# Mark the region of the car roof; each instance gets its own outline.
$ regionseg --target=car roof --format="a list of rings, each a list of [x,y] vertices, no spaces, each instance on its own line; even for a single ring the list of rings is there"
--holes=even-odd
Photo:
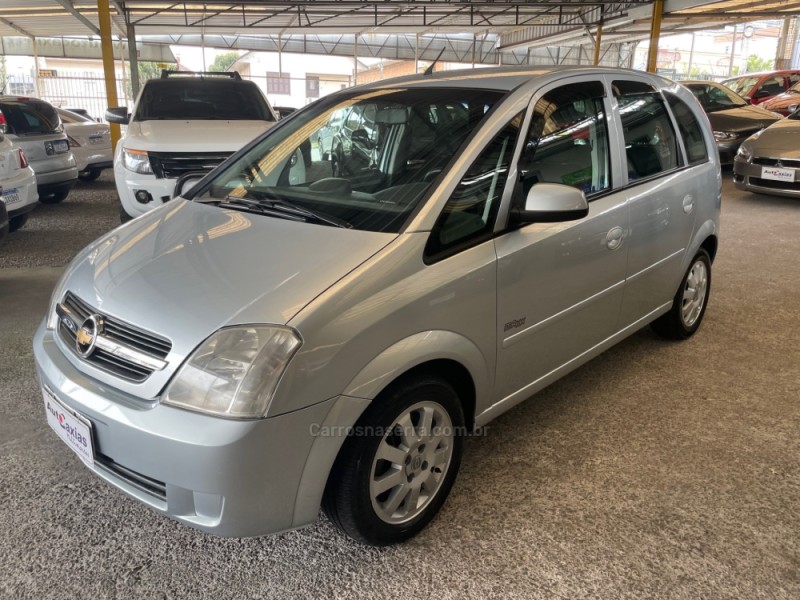
[[[560,73],[575,75],[597,75],[608,74],[648,76],[654,81],[669,82],[660,76],[640,71],[607,67],[574,65],[576,66],[496,67],[433,72],[429,75],[419,74],[368,83],[358,87],[364,89],[395,87],[459,87],[477,89],[490,89],[504,91],[510,91],[534,78],[543,77]]]
[[[755,77],[759,77],[782,74],[800,73],[800,69],[785,69],[781,70],[771,70],[747,73],[725,79],[724,81],[729,81],[746,78]]]

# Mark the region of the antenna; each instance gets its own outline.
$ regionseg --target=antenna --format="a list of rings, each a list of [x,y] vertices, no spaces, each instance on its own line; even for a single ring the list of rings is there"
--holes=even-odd
[[[427,76],[432,74],[435,65],[439,60],[444,52],[446,48],[443,47],[436,59],[427,67],[423,74],[423,75]]]

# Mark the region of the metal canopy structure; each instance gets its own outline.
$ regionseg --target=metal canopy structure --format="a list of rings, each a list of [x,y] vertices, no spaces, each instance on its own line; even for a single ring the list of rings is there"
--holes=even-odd
[[[622,2],[579,0],[500,0],[492,1],[448,0],[252,0],[248,2],[221,0],[207,2],[144,0],[100,0],[110,6],[112,35],[125,39],[133,33],[138,40],[166,44],[200,44],[254,50],[342,54],[397,58],[433,58],[444,49],[443,61],[517,64],[529,48],[564,45],[593,45],[600,24],[604,43],[619,43],[649,38],[654,0],[629,0]],[[31,38],[99,35],[98,3],[94,0],[0,0],[0,36],[25,36]],[[719,27],[727,23],[800,15],[800,0],[757,1],[749,0],[666,0],[663,4],[662,35]]]

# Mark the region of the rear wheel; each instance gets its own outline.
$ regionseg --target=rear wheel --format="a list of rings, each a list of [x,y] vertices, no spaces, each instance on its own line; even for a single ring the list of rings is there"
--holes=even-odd
[[[664,337],[678,340],[687,338],[694,334],[700,326],[705,312],[710,291],[711,279],[711,261],[709,255],[705,249],[700,249],[690,264],[673,301],[673,305],[671,309],[652,323],[652,327],[656,333]]]
[[[61,202],[67,198],[69,194],[70,190],[68,189],[53,193],[44,197],[40,196],[39,201],[45,204],[56,204]]]
[[[418,533],[433,519],[443,504],[454,482],[460,464],[464,423],[463,411],[456,393],[447,382],[432,377],[399,385],[373,402],[345,444],[331,473],[323,504],[326,514],[346,534],[361,542],[373,545],[386,545],[405,541]]]
[[[101,174],[101,169],[87,169],[87,170],[80,172],[78,176],[81,181],[86,182],[90,182],[98,179]]]
[[[9,231],[12,232],[16,231],[23,227],[27,222],[29,217],[29,213],[24,213],[11,218],[10,217],[9,224]]]

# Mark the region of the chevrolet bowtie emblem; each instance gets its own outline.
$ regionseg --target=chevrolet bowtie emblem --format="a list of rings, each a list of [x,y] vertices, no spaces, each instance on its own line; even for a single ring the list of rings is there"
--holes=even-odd
[[[104,326],[102,317],[95,315],[90,315],[83,323],[76,333],[76,349],[81,356],[86,357],[91,355],[95,347],[99,335],[103,332]]]

